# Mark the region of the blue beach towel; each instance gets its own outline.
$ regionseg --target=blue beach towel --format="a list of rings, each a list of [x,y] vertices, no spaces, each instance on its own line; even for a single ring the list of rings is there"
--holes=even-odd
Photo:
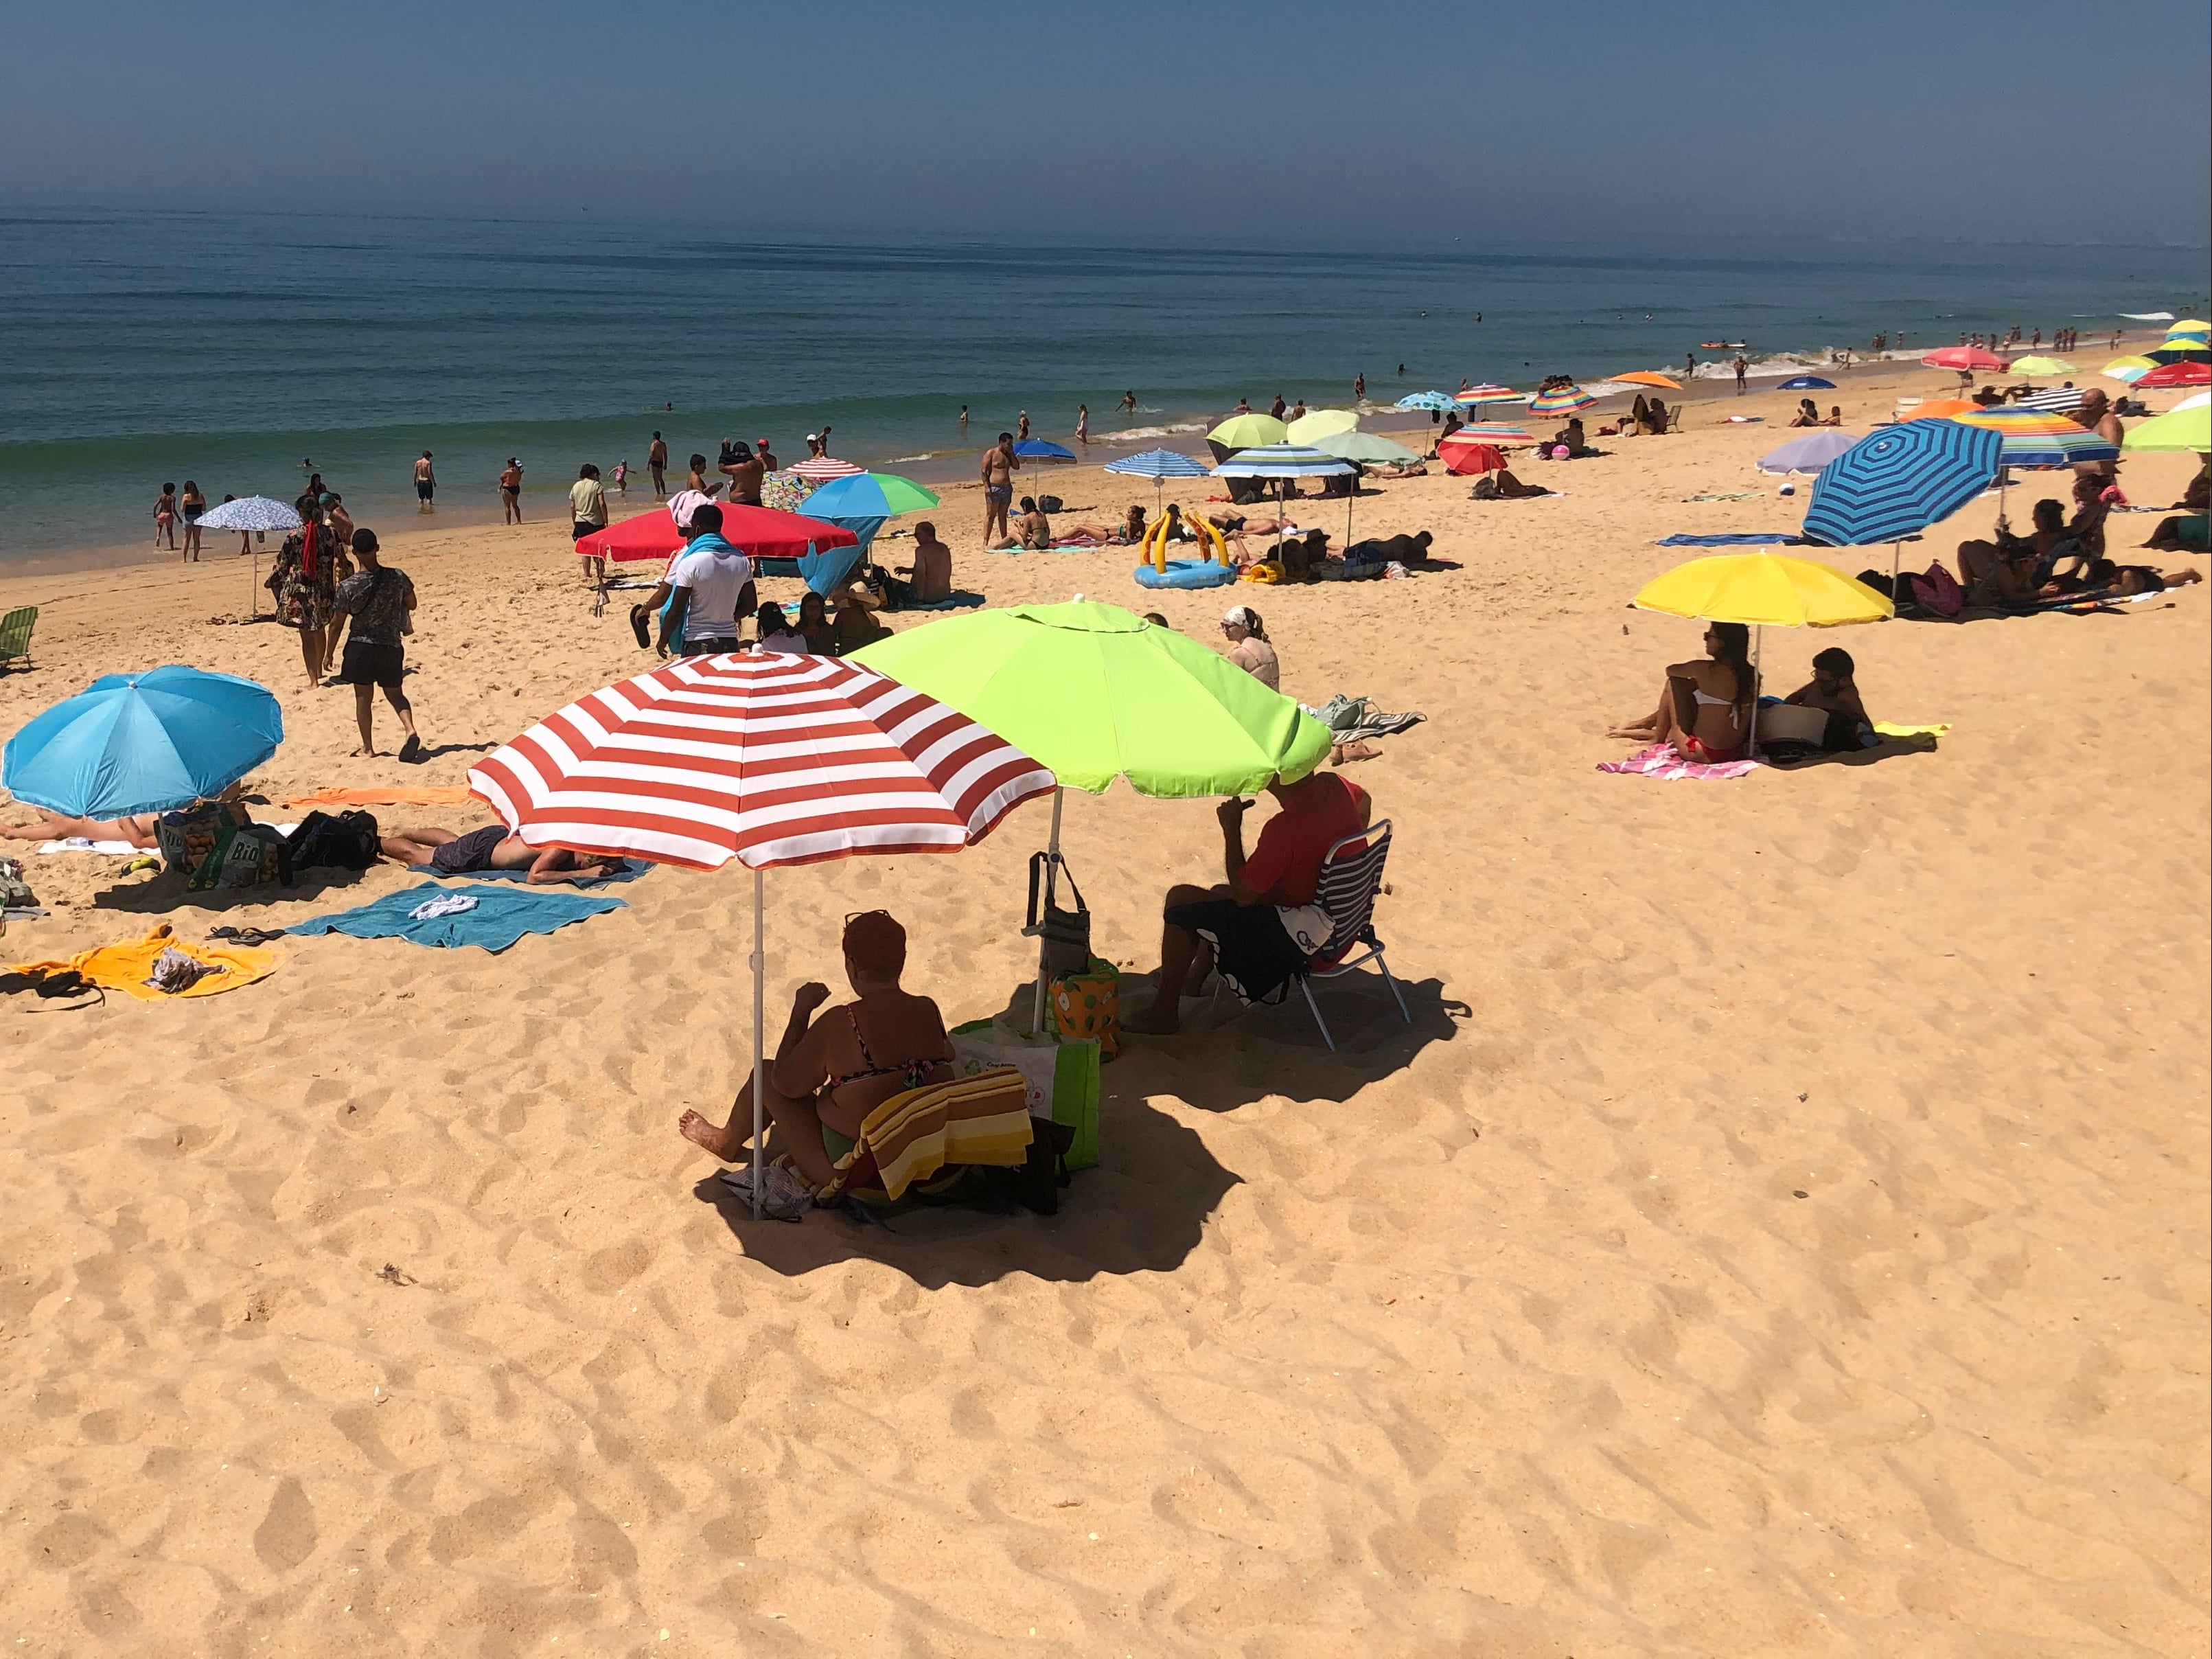
[[[363,907],[313,918],[284,931],[296,935],[319,935],[335,932],[362,939],[399,938],[428,946],[453,948],[472,945],[494,954],[505,950],[526,934],[549,933],[626,904],[617,899],[485,884],[453,888],[428,883],[386,896]],[[409,914],[427,901],[459,894],[478,902],[470,910],[416,921]]]
[[[1802,536],[1793,532],[1765,533],[1674,534],[1655,541],[1654,545],[1713,547],[1761,545],[1806,545]]]

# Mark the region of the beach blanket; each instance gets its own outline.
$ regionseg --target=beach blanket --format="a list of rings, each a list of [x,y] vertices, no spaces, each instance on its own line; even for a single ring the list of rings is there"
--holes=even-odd
[[[362,939],[399,938],[428,946],[448,948],[475,946],[495,955],[529,933],[545,933],[625,905],[623,900],[487,884],[454,890],[428,883],[382,896],[367,906],[315,917],[284,930],[293,934],[313,935],[338,933]],[[417,920],[410,913],[428,900],[455,891],[477,898],[476,907],[463,913]]]
[[[91,982],[149,1002],[209,996],[239,988],[268,976],[283,960],[281,954],[264,949],[235,945],[190,943],[176,939],[169,924],[162,923],[141,939],[94,947],[68,959],[16,963],[2,971],[43,976],[73,969]],[[157,964],[166,953],[188,958],[191,967],[184,976],[190,980],[181,989],[168,992],[151,982]]]
[[[1652,544],[1661,546],[1684,546],[1712,547],[1762,545],[1805,545],[1802,537],[1794,532],[1769,533],[1722,533],[1704,535],[1677,533],[1656,540]]]
[[[816,1196],[820,1202],[841,1194],[874,1202],[894,1202],[947,1169],[976,1166],[1020,1168],[1026,1161],[1032,1135],[1025,1081],[1018,1070],[1006,1066],[896,1093],[869,1112],[858,1139],[851,1141],[824,1126],[824,1144],[838,1174],[837,1182]]]
[[[40,843],[35,850],[40,856],[70,853],[88,853],[112,857],[127,857],[141,854],[153,854],[154,849],[139,848],[126,841],[94,841],[81,836]]]
[[[896,612],[921,611],[948,611],[976,607],[986,604],[986,598],[982,593],[964,590],[955,590],[942,599],[927,602],[907,599],[899,601],[892,609]]]
[[[1392,714],[1378,710],[1369,698],[1337,694],[1322,705],[1304,709],[1330,729],[1333,740],[1340,743],[1395,734],[1422,722],[1426,716],[1417,711]]]
[[[473,798],[466,786],[327,787],[282,803],[285,807],[383,805],[447,805],[468,804]]]
[[[592,890],[605,885],[629,882],[639,878],[654,866],[647,860],[625,860],[621,871],[586,881],[570,881],[556,884],[574,890]],[[527,870],[483,870],[467,872],[466,880],[528,882]],[[463,878],[439,871],[432,865],[408,866],[410,872],[452,880]]]
[[[1765,499],[1763,491],[1699,494],[1686,499],[1693,502],[1729,502]]]
[[[1720,763],[1686,761],[1669,742],[1653,744],[1621,761],[1598,763],[1596,769],[1607,773],[1644,776],[1663,781],[1733,779],[1743,776],[1756,769],[1760,763],[1747,759]]]
[[[1046,549],[1029,549],[1018,546],[1010,548],[989,548],[985,550],[994,553],[1011,554],[1048,552],[1102,551],[1111,548],[1134,544],[1124,542],[1108,542],[1102,544],[1056,544]]]

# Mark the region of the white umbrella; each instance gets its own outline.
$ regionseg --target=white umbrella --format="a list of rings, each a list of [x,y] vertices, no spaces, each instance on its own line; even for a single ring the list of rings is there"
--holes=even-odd
[[[225,501],[204,514],[198,522],[201,530],[289,533],[301,528],[301,520],[294,507],[279,501],[258,495]],[[252,580],[252,600],[253,616],[258,619],[259,586],[258,549],[254,549],[251,573]]]

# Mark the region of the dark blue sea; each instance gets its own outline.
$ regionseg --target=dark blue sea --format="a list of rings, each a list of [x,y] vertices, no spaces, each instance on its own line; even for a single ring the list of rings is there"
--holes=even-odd
[[[1066,441],[1085,402],[1095,438],[1187,447],[1240,395],[1342,406],[1364,372],[1371,404],[1469,379],[1522,385],[1552,371],[1591,380],[1638,368],[1675,368],[1705,340],[1744,341],[1754,358],[1864,347],[1878,331],[1920,348],[2018,324],[2107,335],[2125,312],[2202,313],[2207,279],[2203,250],[1811,245],[1478,249],[1474,240],[1430,251],[1231,247],[798,243],[666,225],[46,210],[0,213],[0,562],[148,541],[159,484],[192,477],[209,494],[295,495],[311,460],[364,523],[415,521],[411,462],[434,450],[445,517],[495,517],[495,475],[509,453],[523,459],[532,516],[554,514],[580,461],[640,468],[656,428],[678,457],[764,434],[786,460],[805,455],[804,434],[833,423],[833,453],[860,463],[940,477],[1027,409],[1039,435]]]

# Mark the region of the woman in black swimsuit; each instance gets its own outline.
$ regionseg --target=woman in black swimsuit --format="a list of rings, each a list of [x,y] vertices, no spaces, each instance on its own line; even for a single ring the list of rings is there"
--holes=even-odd
[[[179,508],[185,528],[182,557],[186,561],[198,562],[201,556],[201,532],[198,521],[207,508],[206,497],[194,480],[186,479],[179,500]]]
[[[824,1137],[825,1130],[842,1143],[856,1139],[869,1113],[896,1093],[954,1079],[953,1050],[934,1000],[903,992],[899,982],[905,962],[906,932],[887,912],[878,910],[848,917],[843,935],[844,968],[855,1000],[813,1017],[832,994],[823,983],[803,984],[794,995],[790,1018],[769,1071],[761,1104],[774,1127],[769,1153],[787,1152],[800,1175],[816,1188],[834,1184],[837,1173]],[[695,1111],[684,1114],[678,1129],[687,1138],[725,1161],[739,1162],[750,1139],[751,1107],[741,1091],[723,1126],[716,1127]]]

